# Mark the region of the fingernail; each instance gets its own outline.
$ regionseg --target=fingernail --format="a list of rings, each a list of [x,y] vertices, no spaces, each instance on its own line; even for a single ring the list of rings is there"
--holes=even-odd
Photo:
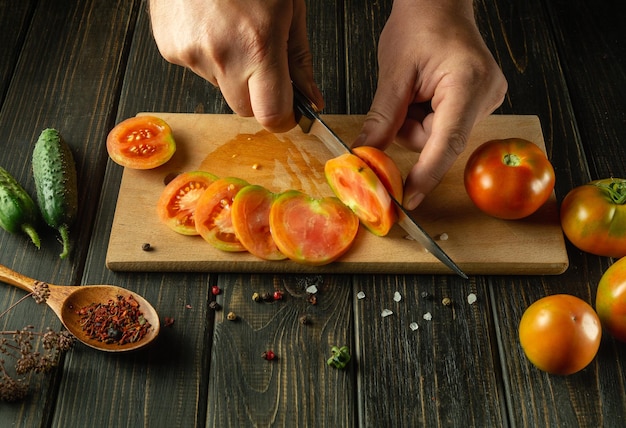
[[[404,205],[407,210],[412,210],[416,208],[422,202],[425,197],[425,195],[421,193],[417,193],[405,199]]]

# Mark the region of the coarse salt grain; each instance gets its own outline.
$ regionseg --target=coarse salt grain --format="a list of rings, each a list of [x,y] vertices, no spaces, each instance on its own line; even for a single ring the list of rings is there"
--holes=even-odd
[[[366,297],[364,292],[362,291],[361,291],[357,293],[357,298],[360,300],[364,299]]]
[[[428,321],[432,320],[432,314],[429,312],[428,312],[423,315],[423,319]]]
[[[467,301],[470,305],[476,302],[477,301],[477,297],[474,293],[470,293],[467,297]]]
[[[400,302],[402,299],[402,297],[400,293],[396,291],[394,294],[393,300],[396,302]]]
[[[417,323],[415,322],[411,322],[409,326],[412,331],[414,331],[418,330],[419,327]]]
[[[387,317],[393,314],[393,311],[392,311],[388,309],[383,309],[381,313],[382,318]]]
[[[444,232],[445,233],[441,233],[439,237],[441,241],[445,241],[449,239],[448,234]]]
[[[306,288],[306,292],[310,294],[316,294],[318,290],[316,286],[315,285],[311,285]]]

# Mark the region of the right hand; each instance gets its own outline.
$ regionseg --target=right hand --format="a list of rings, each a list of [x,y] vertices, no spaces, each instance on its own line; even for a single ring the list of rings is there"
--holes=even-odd
[[[188,68],[220,89],[227,103],[235,113],[245,117],[254,116],[260,124],[270,132],[284,132],[296,126],[293,110],[293,98],[292,81],[319,107],[323,107],[323,98],[313,79],[312,60],[306,32],[306,13],[304,0],[259,0],[255,1],[233,0],[150,0],[150,13],[154,38],[161,55],[168,61]]]

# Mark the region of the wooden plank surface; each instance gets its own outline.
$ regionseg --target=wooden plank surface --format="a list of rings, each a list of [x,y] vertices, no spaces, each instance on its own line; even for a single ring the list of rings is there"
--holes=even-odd
[[[0,16],[9,46],[15,46],[0,66],[6,96],[0,111],[0,128],[4,137],[0,159],[32,191],[28,153],[41,127],[61,123],[80,163],[82,208],[77,229],[81,235],[71,262],[59,262],[55,234],[45,233],[46,248],[36,253],[23,238],[0,233],[1,262],[32,276],[61,283],[114,283],[146,295],[162,315],[175,319],[151,349],[136,354],[111,357],[79,347],[68,354],[61,369],[34,384],[32,394],[21,404],[0,403],[1,425],[75,427],[93,424],[94,419],[109,426],[286,426],[295,421],[301,426],[622,426],[626,415],[623,364],[626,347],[605,336],[597,359],[587,370],[569,377],[550,376],[535,369],[522,354],[517,339],[517,323],[525,306],[548,293],[567,292],[592,301],[599,276],[612,261],[581,253],[568,244],[570,268],[560,276],[472,276],[469,282],[447,275],[343,275],[162,273],[112,272],[105,267],[105,257],[123,170],[109,162],[102,144],[114,122],[142,111],[176,111],[186,113],[230,113],[218,91],[186,69],[164,63],[151,38],[144,2],[92,1],[3,3]],[[619,21],[622,2],[609,0],[594,8],[581,0],[545,2],[534,0],[495,2],[480,0],[474,3],[482,32],[509,80],[509,93],[499,113],[539,115],[548,154],[557,171],[557,201],[574,185],[606,174],[625,175],[623,102],[624,38]],[[366,2],[355,0],[338,3],[314,0],[307,5],[315,68],[331,114],[366,114],[376,86],[376,41],[393,1]],[[19,327],[25,323],[56,326],[53,314],[34,305],[22,306],[2,321],[2,327]],[[350,344],[354,360],[346,372],[325,369],[330,344]],[[285,302],[260,306],[250,299],[251,291],[286,290]],[[302,287],[309,281],[321,281],[320,305],[310,305]],[[21,291],[1,287],[0,302],[4,308],[24,295]],[[275,364],[265,364],[257,352],[271,345],[280,355]],[[224,319],[228,309],[242,316],[237,324]],[[224,311],[214,313],[206,303],[218,299]],[[298,316],[311,315],[312,325],[300,326]],[[383,320],[379,315],[385,306],[395,314]],[[217,298],[210,293],[212,284],[224,289]],[[469,306],[465,298],[475,292],[479,301]],[[454,307],[441,306],[442,297],[451,297]],[[403,295],[401,303],[391,300],[395,290]],[[419,323],[417,332],[407,327],[411,320]],[[428,311],[434,316],[429,323],[421,317]]]
[[[315,137],[304,134],[297,128],[285,134],[275,135],[263,130],[254,120],[231,115],[194,115],[157,113],[172,126],[177,144],[177,153],[166,165],[149,171],[125,169],[121,182],[115,217],[112,227],[106,265],[113,270],[146,271],[190,271],[383,273],[449,273],[448,269],[415,242],[406,238],[406,233],[397,224],[385,238],[378,237],[361,228],[353,247],[338,261],[323,267],[312,267],[289,261],[266,261],[247,253],[234,253],[218,250],[199,237],[182,236],[172,231],[159,221],[155,213],[158,199],[163,190],[165,178],[181,171],[206,170],[220,177],[234,176],[265,187],[274,192],[298,189],[314,197],[332,196],[332,192],[324,179],[324,162],[332,156]],[[531,140],[545,150],[540,124],[536,117],[493,115],[476,127],[464,154],[460,156],[442,183],[413,214],[421,225],[467,274],[560,274],[567,268],[568,263],[554,195],[536,214],[523,220],[505,221],[486,216],[474,207],[463,186],[463,171],[468,155],[479,145],[492,139],[516,137]],[[324,119],[346,141],[352,141],[359,132],[364,116],[330,115]],[[387,150],[405,177],[419,156],[395,144]],[[148,252],[141,249],[144,242],[149,242],[154,250]],[[440,239],[444,233],[449,239]]]

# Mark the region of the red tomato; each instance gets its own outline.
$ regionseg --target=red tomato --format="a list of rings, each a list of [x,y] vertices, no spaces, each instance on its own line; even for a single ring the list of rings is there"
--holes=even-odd
[[[270,232],[269,215],[271,207],[277,196],[262,186],[256,185],[249,185],[240,190],[233,200],[231,212],[233,226],[235,234],[243,246],[251,253],[265,260],[282,260],[287,257],[280,252]]]
[[[352,211],[343,204],[339,199],[332,197],[317,199],[295,190],[291,190],[279,195],[274,202],[270,211],[270,228],[274,239],[281,252],[291,259],[299,263],[316,266],[328,264],[340,257],[349,249],[357,234],[359,227],[359,221]]]
[[[193,171],[180,174],[167,184],[162,193],[157,203],[157,212],[160,220],[174,231],[184,235],[198,235],[195,224],[195,211],[197,203],[200,197],[209,186],[211,184],[218,179],[215,175],[204,171]]]
[[[236,194],[243,188],[249,184],[246,181],[232,177],[218,179],[210,185],[201,196],[197,203],[196,210],[196,228],[199,234],[208,242],[220,250],[232,252],[247,251],[235,234],[232,222],[231,209]]]
[[[594,181],[588,184],[574,188],[565,197],[561,205],[561,225],[566,236],[578,249],[597,255],[617,258],[626,256],[626,179],[609,178],[607,179]]]
[[[470,156],[465,167],[464,182],[467,193],[475,205],[482,211],[491,216],[503,219],[519,219],[529,216],[540,208],[548,199],[552,193],[555,182],[555,176],[553,167],[541,149],[530,141],[517,138],[488,141],[477,148]]]
[[[597,314],[589,304],[577,297],[565,294],[547,296],[538,300],[528,307],[522,316],[519,326],[519,337],[521,345],[527,357],[536,367],[551,374],[568,375],[579,371],[586,367],[593,359],[597,353],[600,343],[602,330],[600,321]]]
[[[386,188],[396,200],[401,202],[403,198],[403,179],[401,173],[394,160],[381,150],[371,146],[360,146],[352,149],[353,153],[363,160],[374,172],[378,177]]]
[[[157,117],[147,116],[138,116],[124,120],[114,127],[108,135],[106,143],[109,155],[113,161],[125,167],[136,169],[151,169],[164,164],[172,157],[176,150],[176,146],[170,126],[163,120]]]
[[[604,328],[614,337],[622,342],[626,342],[626,257],[623,257],[608,268],[603,275],[598,285],[595,305],[596,310]]]
[[[354,154],[347,153],[329,160],[325,163],[325,175],[328,183],[337,197],[355,213],[365,227],[373,233],[379,236],[385,236],[389,231],[397,219],[397,211],[387,190],[376,174],[364,161]]]

